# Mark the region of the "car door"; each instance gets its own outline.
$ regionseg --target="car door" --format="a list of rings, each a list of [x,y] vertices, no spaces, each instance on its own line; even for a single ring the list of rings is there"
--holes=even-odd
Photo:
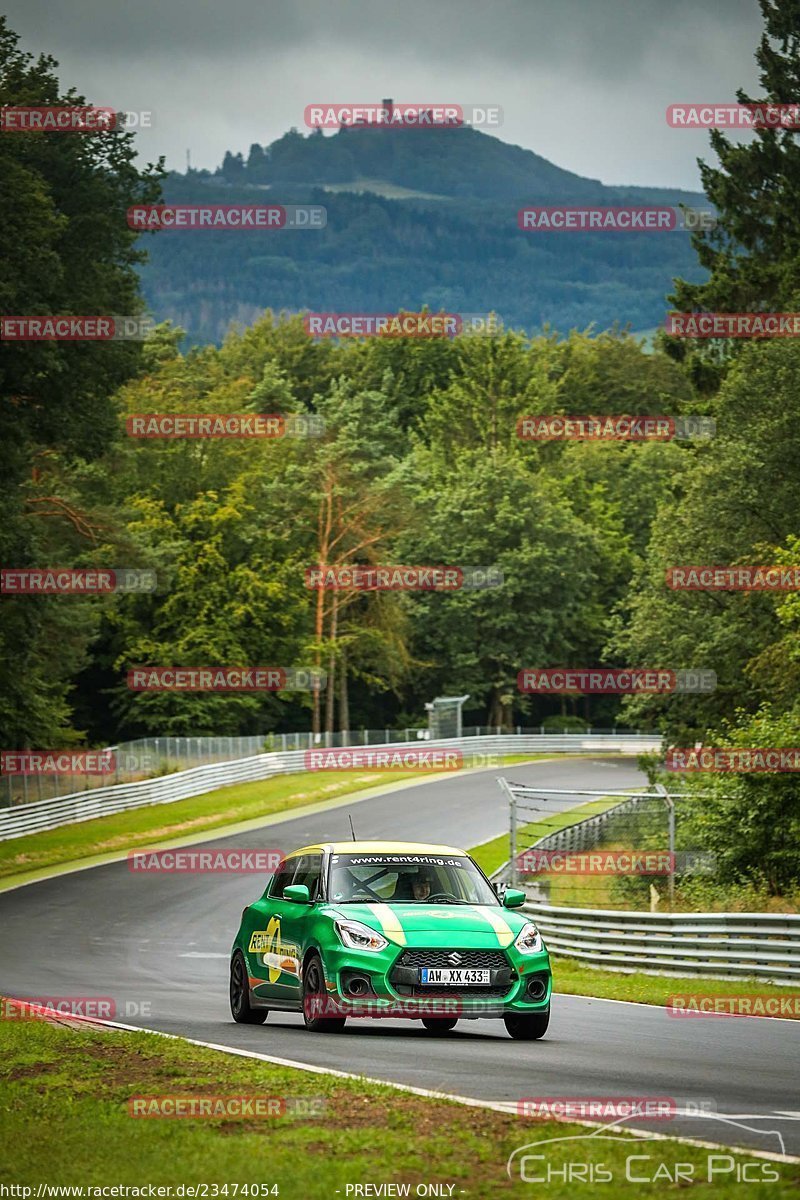
[[[296,869],[292,881],[293,885],[304,885],[308,888],[311,904],[304,904],[283,900],[281,904],[281,935],[284,960],[288,970],[289,964],[293,964],[291,979],[299,999],[301,990],[300,966],[308,940],[308,927],[314,906],[321,899],[322,889],[322,853],[310,853],[298,856]]]
[[[290,952],[294,945],[287,940],[287,928],[297,919],[295,911],[299,906],[283,899],[284,888],[293,882],[301,856],[289,856],[273,877],[263,899],[257,906],[260,911],[258,927],[251,931],[248,952],[254,963],[257,974],[263,981],[258,988],[258,993],[263,999],[282,1001],[289,1007],[299,1000],[299,960],[296,954]]]

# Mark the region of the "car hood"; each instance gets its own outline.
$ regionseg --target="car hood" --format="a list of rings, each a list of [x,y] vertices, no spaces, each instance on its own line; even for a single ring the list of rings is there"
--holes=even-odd
[[[457,944],[464,947],[504,948],[511,944],[528,919],[523,915],[498,906],[430,904],[394,904],[364,903],[327,906],[330,916],[358,921],[381,933],[395,944],[413,946],[445,946]]]

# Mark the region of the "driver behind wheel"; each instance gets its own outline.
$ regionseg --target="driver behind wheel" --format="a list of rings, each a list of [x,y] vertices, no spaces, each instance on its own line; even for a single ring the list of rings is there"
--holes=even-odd
[[[412,881],[413,900],[424,902],[430,897],[432,890],[432,878],[430,872],[422,868]]]

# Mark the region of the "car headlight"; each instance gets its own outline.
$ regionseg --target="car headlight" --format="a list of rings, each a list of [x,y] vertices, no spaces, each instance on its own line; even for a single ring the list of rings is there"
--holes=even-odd
[[[529,922],[521,929],[514,942],[516,949],[523,954],[531,954],[539,952],[543,949],[543,945],[541,935],[536,927],[533,923]]]
[[[335,921],[335,928],[342,942],[346,947],[359,950],[382,951],[388,944],[388,940],[369,927],[359,922],[351,920],[339,919]]]

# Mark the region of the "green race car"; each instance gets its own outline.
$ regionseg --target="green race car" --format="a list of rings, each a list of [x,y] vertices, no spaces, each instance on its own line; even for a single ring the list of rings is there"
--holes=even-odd
[[[289,854],[271,879],[262,897],[244,910],[231,956],[230,1003],[235,1022],[262,1024],[270,1010],[302,1012],[307,1029],[333,1032],[343,1029],[347,1017],[402,1017],[421,1019],[426,1028],[439,1033],[453,1028],[459,1018],[499,1017],[513,1039],[539,1039],[548,1027],[552,980],[548,953],[534,924],[524,915],[510,911],[524,904],[525,893],[507,888],[502,899],[467,852],[449,846],[366,841],[309,846]]]

